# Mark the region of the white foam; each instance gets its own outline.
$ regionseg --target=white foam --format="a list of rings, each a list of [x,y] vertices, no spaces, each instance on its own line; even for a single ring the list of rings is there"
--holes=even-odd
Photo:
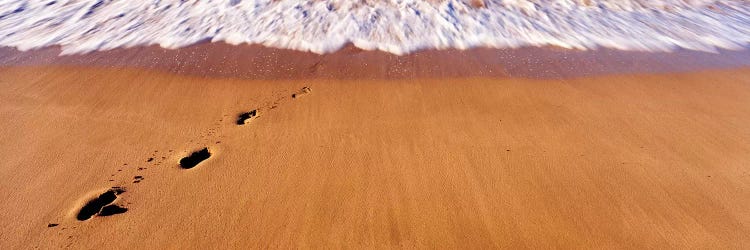
[[[362,49],[387,51],[398,55],[421,49],[469,48],[479,46],[499,48],[553,45],[567,48],[588,49],[604,47],[626,50],[667,51],[679,48],[714,52],[717,48],[740,49],[750,43],[750,2],[743,0],[484,0],[484,8],[473,7],[470,0],[320,0],[310,1],[288,0],[9,0],[0,0],[0,45],[25,50],[54,45],[62,46],[64,54],[155,44],[168,48],[178,48],[209,39],[234,44],[248,43],[320,53],[334,52],[349,42]]]

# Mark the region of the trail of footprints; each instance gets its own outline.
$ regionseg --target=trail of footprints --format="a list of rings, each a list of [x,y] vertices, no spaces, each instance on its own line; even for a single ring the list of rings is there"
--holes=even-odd
[[[112,187],[85,202],[76,211],[76,219],[79,221],[85,221],[102,216],[109,216],[126,213],[129,209],[125,206],[130,202],[125,202],[121,195],[127,191],[126,185],[112,186]],[[166,155],[174,155],[176,151],[169,149],[165,155],[160,155],[158,150],[156,150],[142,162],[139,167],[133,167],[127,163],[120,166],[115,173],[111,174],[108,182],[116,182],[117,176],[124,172],[137,172],[129,181],[133,185],[146,181],[145,174],[141,174],[150,167],[156,167],[162,165],[168,159]],[[259,118],[261,112],[266,112],[274,109],[287,100],[293,100],[311,92],[310,87],[305,87],[289,95],[283,96],[274,100],[260,108],[240,113],[235,121],[237,126],[244,126]],[[200,165],[200,163],[208,159],[212,156],[210,146],[202,146],[197,150],[186,155],[178,162],[178,166],[182,169],[191,169]],[[216,122],[212,128],[209,128],[205,134],[201,134],[202,140],[195,141],[190,139],[190,143],[197,143],[205,145],[214,144],[220,144],[222,136],[217,136],[217,132],[221,129],[222,122],[228,119],[226,114],[224,117]],[[47,227],[52,228],[61,225],[57,223],[49,223]]]

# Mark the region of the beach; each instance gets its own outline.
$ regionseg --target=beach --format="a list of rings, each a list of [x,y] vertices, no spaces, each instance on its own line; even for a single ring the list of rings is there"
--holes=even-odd
[[[609,52],[610,57],[560,49],[437,51],[398,56],[349,48],[336,53],[321,55],[251,46],[233,51],[231,45],[207,44],[179,49],[134,48],[59,57],[55,48],[23,52],[3,47],[0,71],[0,179],[0,249],[95,248],[493,248],[515,249],[536,248],[693,248],[742,249],[750,246],[750,128],[750,71],[745,50],[720,54],[690,52],[661,54]],[[77,216],[86,203],[112,188],[119,190],[114,204],[127,211],[80,221]],[[205,147],[212,155],[189,170],[180,166],[181,159]],[[238,115],[255,110],[254,116],[238,125]]]

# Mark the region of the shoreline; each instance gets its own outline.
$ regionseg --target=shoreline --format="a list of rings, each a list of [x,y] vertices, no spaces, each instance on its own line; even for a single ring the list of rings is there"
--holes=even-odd
[[[465,50],[424,50],[401,56],[379,51],[365,51],[350,45],[334,53],[324,54],[266,47],[259,45],[235,45],[205,42],[177,49],[167,49],[155,46],[128,48],[61,56],[59,46],[21,52],[13,48],[0,47],[0,66],[29,65],[67,65],[109,67],[129,67],[158,70],[178,74],[211,77],[276,80],[291,79],[402,79],[432,77],[439,78],[459,78],[474,77],[505,78],[556,79],[586,76],[686,72],[703,70],[740,68],[750,66],[750,49],[735,51],[721,50],[717,53],[682,50],[668,53],[662,52],[642,52],[605,49],[590,51],[573,50],[550,47],[533,47],[514,49],[477,48]]]

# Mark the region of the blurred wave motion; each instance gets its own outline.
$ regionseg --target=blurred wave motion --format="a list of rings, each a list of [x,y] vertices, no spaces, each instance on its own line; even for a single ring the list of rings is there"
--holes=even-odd
[[[470,48],[480,46],[499,48],[552,45],[566,48],[589,49],[603,47],[626,50],[668,51],[680,48],[693,50],[740,49],[750,43],[750,2],[742,0],[381,0],[309,0],[142,0],[0,0],[0,45],[15,47],[22,50],[59,45],[65,54],[156,44],[166,48],[177,48],[208,40],[237,44],[248,43],[320,53],[334,52],[349,43],[363,49],[403,54],[422,49]]]

